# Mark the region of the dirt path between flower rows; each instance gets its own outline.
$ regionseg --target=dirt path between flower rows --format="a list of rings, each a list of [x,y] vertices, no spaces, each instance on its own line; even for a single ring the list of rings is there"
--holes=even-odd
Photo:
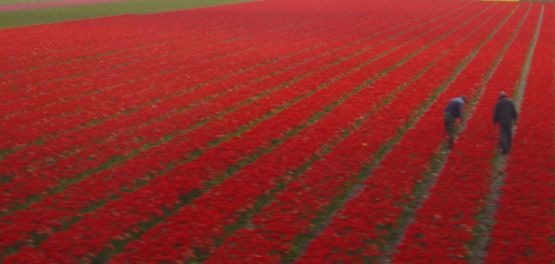
[[[117,2],[123,0],[53,0],[55,1],[39,2],[27,3],[7,4],[9,5],[0,6],[0,12],[5,11],[27,10],[34,9],[38,9],[54,7],[71,6],[75,5],[92,4],[100,3]]]

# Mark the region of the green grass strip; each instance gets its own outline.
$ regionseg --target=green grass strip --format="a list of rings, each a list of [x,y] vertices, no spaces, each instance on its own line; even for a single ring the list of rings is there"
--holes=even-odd
[[[73,20],[78,20],[102,17],[133,14],[138,15],[142,14],[157,13],[180,10],[215,6],[220,5],[242,3],[251,1],[253,0],[150,0],[128,0],[126,1],[110,2],[106,3],[88,4],[46,8],[42,9],[22,10],[0,12],[0,28],[9,28],[51,23]]]
[[[11,5],[18,4],[35,3],[52,2],[57,0],[0,0],[0,6]]]

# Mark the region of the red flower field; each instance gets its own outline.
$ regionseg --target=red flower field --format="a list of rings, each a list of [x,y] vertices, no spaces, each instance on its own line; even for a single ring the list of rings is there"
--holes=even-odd
[[[138,16],[118,16],[0,30],[0,255],[0,263],[505,263],[552,263],[555,258],[555,2],[444,1],[440,0],[267,0],[233,5]],[[497,145],[498,129],[492,122],[493,107],[501,90],[510,95],[520,112],[510,154],[501,156]],[[465,122],[458,125],[455,145],[448,149],[443,124],[443,109],[450,98],[466,95]]]

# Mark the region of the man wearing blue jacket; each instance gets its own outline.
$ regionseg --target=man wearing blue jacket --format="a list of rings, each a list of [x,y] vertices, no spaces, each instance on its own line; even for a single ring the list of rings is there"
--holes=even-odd
[[[447,106],[444,110],[444,121],[445,129],[447,133],[448,137],[448,145],[450,149],[454,143],[455,129],[455,125],[456,119],[460,119],[464,123],[464,107],[467,100],[465,96],[462,96],[451,99],[448,103]]]

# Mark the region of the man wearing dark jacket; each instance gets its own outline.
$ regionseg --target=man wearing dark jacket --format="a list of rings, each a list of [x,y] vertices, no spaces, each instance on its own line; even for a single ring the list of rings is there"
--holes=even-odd
[[[493,119],[494,124],[499,124],[500,130],[500,134],[499,143],[501,150],[502,154],[507,154],[510,150],[511,145],[512,141],[512,128],[513,124],[517,119],[517,115],[516,108],[514,104],[507,96],[504,92],[501,92],[497,103],[495,107]]]
[[[462,96],[451,99],[447,106],[444,110],[444,121],[445,129],[448,135],[448,145],[450,149],[454,143],[455,127],[456,118],[460,118],[461,122],[464,122],[464,106],[467,101],[466,96]]]

